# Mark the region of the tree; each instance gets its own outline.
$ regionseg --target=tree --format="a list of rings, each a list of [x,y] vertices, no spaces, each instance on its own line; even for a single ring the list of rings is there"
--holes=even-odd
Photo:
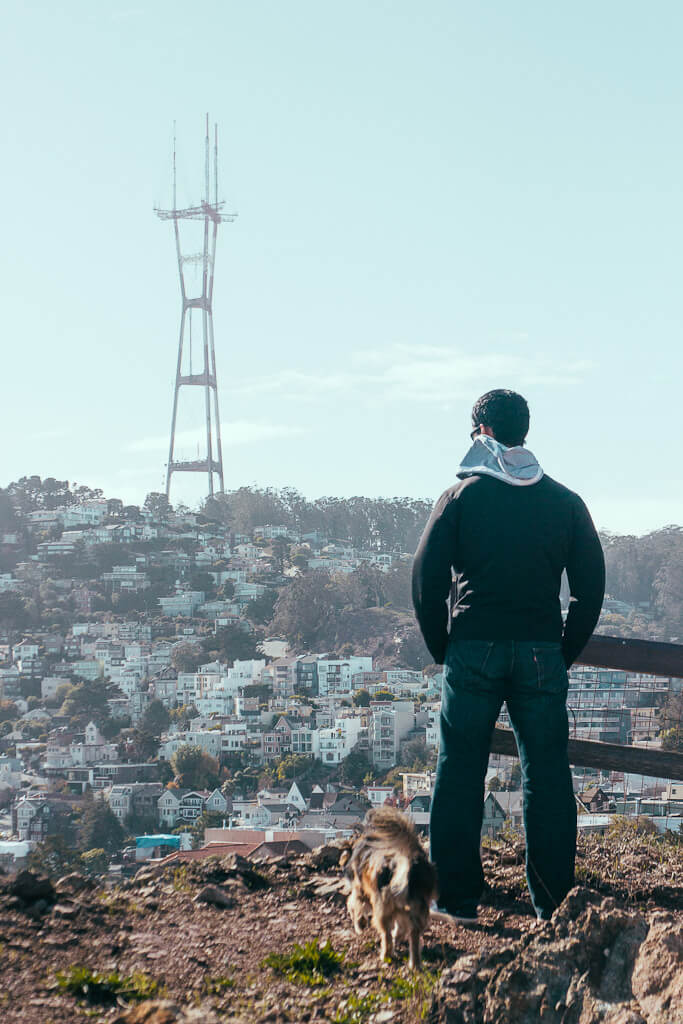
[[[15,703],[13,700],[5,699],[0,701],[0,722],[15,720],[18,716],[17,708]]]
[[[126,750],[127,756],[136,762],[141,763],[147,762],[156,757],[160,744],[159,737],[149,732],[142,729],[136,729],[126,738]]]
[[[100,875],[107,872],[109,863],[109,857],[106,851],[102,848],[94,848],[81,854],[81,860],[83,867],[87,874],[94,875]]]
[[[288,780],[297,778],[301,779],[310,773],[313,760],[312,756],[289,754],[282,758],[277,767],[276,776],[279,782],[284,782]]]
[[[30,618],[25,600],[18,594],[8,591],[0,593],[0,627],[5,630],[12,630],[21,631],[29,627]]]
[[[157,814],[151,813],[147,815],[129,814],[125,821],[125,827],[128,833],[132,836],[154,833],[158,827]]]
[[[306,575],[297,576],[281,590],[276,603],[271,628],[275,634],[284,636],[292,647],[313,649],[328,648],[335,644],[340,626],[340,613],[344,605],[344,597],[337,583],[325,571],[317,571]]]
[[[403,744],[401,758],[403,763],[409,767],[411,771],[420,771],[427,767],[430,761],[430,755],[424,741],[419,739],[412,739]]]
[[[370,692],[366,689],[360,689],[355,691],[352,698],[354,706],[359,707],[369,707],[371,701]]]
[[[218,523],[227,528],[232,524],[233,516],[228,497],[224,494],[219,494],[214,496],[206,498],[202,507],[202,513],[207,519]]]
[[[261,638],[261,634],[249,632],[240,625],[231,624],[219,629],[215,637],[211,637],[204,642],[205,651],[217,650],[220,660],[227,662],[230,666],[237,660],[248,660],[257,659],[261,656],[258,647]]]
[[[158,778],[162,785],[165,786],[174,779],[174,774],[171,766],[168,761],[160,760],[158,767]]]
[[[101,721],[98,726],[102,734],[107,740],[111,741],[121,733],[125,729],[131,728],[131,717],[127,714],[110,717]]]
[[[190,829],[193,839],[193,847],[196,848],[203,843],[205,829],[210,828],[221,828],[227,816],[219,812],[205,811],[194,821]]]
[[[392,691],[385,689],[376,690],[372,699],[376,701],[394,701],[395,697]]]
[[[50,835],[29,854],[28,867],[31,871],[51,877],[58,878],[81,867],[80,856],[64,835]]]
[[[201,645],[189,643],[180,643],[173,647],[171,654],[171,663],[177,672],[190,673],[196,672],[199,666],[205,658],[205,652]]]
[[[260,596],[255,598],[246,605],[246,615],[249,620],[258,624],[264,625],[270,622],[273,616],[275,604],[279,593],[275,589],[267,590]]]
[[[14,504],[7,490],[0,489],[0,533],[9,532],[14,532],[17,525],[17,518]]]
[[[341,779],[345,784],[360,788],[366,775],[372,771],[372,766],[367,757],[360,750],[354,749],[342,761],[340,765],[340,775]]]
[[[170,713],[160,700],[156,699],[150,703],[143,716],[140,729],[154,737],[159,737],[168,727],[170,723]]]
[[[290,549],[290,542],[284,537],[275,537],[271,543],[272,557],[273,563],[277,572],[281,574],[284,572],[285,564],[288,561]]]
[[[658,713],[661,746],[663,750],[683,752],[683,693],[670,693]]]
[[[94,798],[91,793],[85,802],[78,831],[78,847],[83,852],[94,849],[103,849],[110,855],[120,849],[125,839],[125,833],[119,821],[105,801],[99,798]]]
[[[169,502],[168,497],[163,492],[151,492],[147,494],[143,507],[144,510],[149,512],[156,517],[161,517],[166,516],[173,511],[172,507]]]
[[[98,723],[108,717],[108,697],[106,685],[102,680],[85,680],[74,685],[64,701],[60,713],[69,718],[75,718],[92,720]]]
[[[683,753],[683,727],[679,726],[664,730],[660,733],[661,745],[661,749],[666,751],[679,752]]]
[[[190,580],[190,586],[192,590],[203,592],[208,598],[214,593],[215,587],[215,583],[213,578],[208,571],[199,570],[192,573]]]
[[[198,746],[186,744],[179,747],[171,759],[171,764],[181,787],[195,790],[214,789],[220,784],[220,769],[217,761]]]
[[[187,729],[192,719],[196,717],[198,713],[193,704],[182,705],[170,711],[170,715],[171,721],[175,723],[181,730]]]

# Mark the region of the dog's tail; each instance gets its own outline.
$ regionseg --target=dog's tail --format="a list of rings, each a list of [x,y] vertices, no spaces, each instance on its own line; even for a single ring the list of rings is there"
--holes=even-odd
[[[388,885],[397,902],[406,904],[418,896],[431,893],[435,887],[433,867],[422,849],[413,824],[407,816],[394,808],[384,806],[370,811],[366,817],[366,837],[372,845],[392,847],[392,854],[385,858],[384,866],[378,876],[378,888]]]
[[[365,820],[365,833],[368,840],[372,843],[382,842],[405,848],[413,848],[418,842],[413,824],[407,816],[396,808],[384,805],[380,807],[371,809],[367,814]]]

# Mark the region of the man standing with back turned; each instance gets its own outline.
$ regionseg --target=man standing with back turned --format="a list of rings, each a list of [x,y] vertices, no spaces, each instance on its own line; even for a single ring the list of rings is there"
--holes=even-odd
[[[472,445],[457,472],[458,482],[443,493],[435,506],[416,551],[413,572],[413,602],[421,631],[434,661],[445,666],[441,716],[441,737],[430,823],[431,853],[440,877],[439,910],[460,921],[475,921],[484,883],[480,852],[485,777],[492,732],[503,701],[507,704],[522,764],[527,880],[537,917],[547,920],[575,882],[576,810],[568,758],[567,671],[587,642],[599,617],[604,591],[604,559],[599,539],[582,499],[544,474],[535,457],[523,447],[530,423],[526,399],[510,390],[493,390],[479,398],[472,411]],[[566,569],[571,593],[570,609],[563,628],[559,597],[562,570]]]

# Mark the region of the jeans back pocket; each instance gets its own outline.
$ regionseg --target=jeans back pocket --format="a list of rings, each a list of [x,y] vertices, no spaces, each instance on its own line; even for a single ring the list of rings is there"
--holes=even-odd
[[[549,643],[545,645],[533,647],[533,656],[536,669],[538,690],[548,693],[560,693],[568,689],[568,679],[566,667],[560,643]]]

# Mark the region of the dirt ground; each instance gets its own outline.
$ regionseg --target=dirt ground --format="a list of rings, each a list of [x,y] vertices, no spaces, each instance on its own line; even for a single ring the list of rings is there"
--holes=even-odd
[[[652,919],[665,915],[670,934],[680,932],[683,953],[683,880],[681,846],[626,843],[622,848],[596,843],[580,852],[578,876],[589,884],[560,921],[541,925],[535,920],[524,882],[521,849],[503,845],[484,856],[489,888],[476,927],[433,921],[424,937],[423,968],[419,974],[408,969],[404,949],[392,965],[379,965],[377,937],[370,930],[357,937],[349,925],[335,847],[291,860],[252,864],[235,857],[170,866],[156,874],[148,868],[122,887],[89,886],[83,878],[67,880],[41,899],[29,891],[18,897],[6,880],[0,902],[1,1020],[6,1024],[70,1024],[82,1021],[142,1021],[157,1024],[178,1020],[240,1024],[299,1022],[350,1024],[426,1021],[485,1022],[495,1012],[494,976],[542,942],[541,960],[555,942],[571,944],[579,919],[585,934],[578,946],[590,945],[589,927],[633,930],[633,955],[624,968],[633,974]],[[312,940],[342,956],[324,975],[293,980],[263,961],[271,954],[286,954]],[[631,997],[623,1024],[666,1022],[666,1016],[648,1016]],[[548,1013],[547,1021],[573,1021],[561,997],[562,1008]],[[207,885],[206,898],[226,904],[222,907],[196,900]],[[614,1006],[627,1006],[622,991]],[[96,978],[78,972],[88,968]],[[610,1018],[584,1016],[586,1021]]]

